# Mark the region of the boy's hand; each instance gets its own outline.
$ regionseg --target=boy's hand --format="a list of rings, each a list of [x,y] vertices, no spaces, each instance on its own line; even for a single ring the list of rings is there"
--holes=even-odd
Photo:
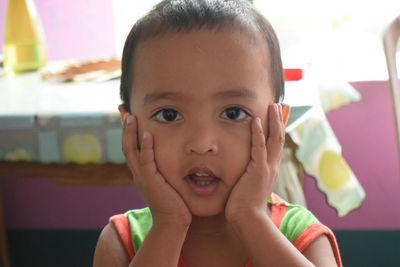
[[[228,221],[232,223],[247,221],[252,215],[263,213],[267,214],[267,202],[275,186],[276,182],[285,138],[284,125],[282,117],[282,106],[278,104],[271,104],[268,109],[269,133],[267,140],[263,132],[260,118],[253,119],[251,123],[251,130],[252,134],[251,141],[251,157],[249,163],[245,172],[239,179],[232,190],[226,205],[225,211],[225,215]]]
[[[153,220],[153,225],[163,225],[161,226],[173,225],[187,227],[190,225],[192,216],[187,206],[181,197],[167,182],[158,170],[154,159],[153,140],[153,136],[146,131],[143,135],[143,139],[139,152],[137,122],[136,117],[126,113],[125,116],[122,138],[122,150],[125,156],[128,165],[134,177],[135,184],[152,212]]]

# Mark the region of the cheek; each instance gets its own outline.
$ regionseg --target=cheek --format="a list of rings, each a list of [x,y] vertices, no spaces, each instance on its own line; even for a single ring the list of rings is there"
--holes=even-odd
[[[230,127],[223,131],[225,135],[221,139],[221,153],[224,158],[224,165],[229,167],[226,170],[229,176],[239,178],[246,169],[247,166],[250,159],[251,147],[251,136],[250,127],[249,123],[244,123],[243,125],[239,125],[239,127]]]
[[[138,116],[138,139],[141,144],[144,131],[150,132],[153,137],[153,147],[154,157],[158,168],[163,175],[166,168],[163,166],[174,166],[177,164],[172,164],[174,159],[174,155],[176,155],[177,151],[173,149],[177,147],[173,139],[168,136],[172,136],[164,131],[166,129],[159,129],[154,122],[147,119],[144,119],[140,116]]]
[[[178,169],[180,160],[178,158],[182,155],[181,146],[176,138],[172,138],[173,135],[168,134],[162,131],[153,131],[154,140],[154,151],[155,161],[157,165],[158,169],[163,176],[169,181],[169,177],[175,177],[179,174]]]

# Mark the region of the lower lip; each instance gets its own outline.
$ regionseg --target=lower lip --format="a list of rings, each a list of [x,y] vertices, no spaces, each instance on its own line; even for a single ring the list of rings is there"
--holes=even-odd
[[[188,181],[189,186],[193,192],[197,195],[202,197],[206,197],[212,195],[215,191],[217,188],[219,181],[216,177],[210,184],[204,185],[199,185],[194,182],[191,178],[187,178],[187,183]]]

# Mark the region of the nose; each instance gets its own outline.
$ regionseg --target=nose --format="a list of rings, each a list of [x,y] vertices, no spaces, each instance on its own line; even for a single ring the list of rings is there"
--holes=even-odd
[[[201,126],[197,125],[197,126],[190,128],[192,129],[187,129],[187,137],[185,145],[185,149],[186,153],[191,154],[200,154],[198,155],[210,154],[214,155],[218,153],[217,134],[211,129],[212,127],[205,125]]]

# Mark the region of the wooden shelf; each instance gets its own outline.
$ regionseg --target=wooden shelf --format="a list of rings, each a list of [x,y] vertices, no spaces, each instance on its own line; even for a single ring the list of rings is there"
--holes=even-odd
[[[82,165],[76,164],[65,164],[53,163],[49,164],[26,162],[16,162],[0,161],[0,177],[4,178],[23,177],[46,177],[57,183],[69,185],[122,185],[133,184],[132,176],[130,171],[126,164],[113,164],[109,163],[103,164],[86,164]]]

